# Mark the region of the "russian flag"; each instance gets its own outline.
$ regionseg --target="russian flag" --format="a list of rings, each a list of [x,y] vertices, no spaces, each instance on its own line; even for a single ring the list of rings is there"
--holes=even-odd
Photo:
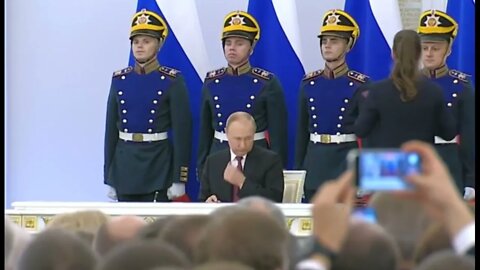
[[[388,77],[392,68],[391,50],[395,34],[402,29],[402,24],[399,7],[397,0],[346,0],[344,10],[356,20],[360,29],[360,35],[354,47],[347,55],[347,62],[350,68],[367,75],[374,80],[380,80]]]
[[[288,115],[288,130],[293,131],[296,129],[297,102],[291,102],[297,100],[298,91],[301,80],[305,72],[302,64],[300,60],[300,37],[298,24],[296,4],[294,0],[250,0],[248,6],[248,12],[254,16],[258,22],[260,27],[260,38],[250,59],[252,66],[263,68],[275,74],[278,78],[284,90]],[[289,132],[288,137],[289,152],[287,167],[289,168],[293,167],[293,157],[295,141],[294,138],[294,132]]]
[[[197,8],[194,1],[144,0],[138,0],[137,12],[144,8],[157,13],[164,18],[168,25],[169,29],[169,34],[159,54],[159,60],[160,64],[180,70],[184,76],[188,89],[192,115],[193,142],[184,142],[187,143],[192,143],[192,149],[187,186],[186,187],[187,193],[192,201],[196,201],[198,196],[199,184],[196,180],[196,163],[195,159],[197,150],[197,146],[199,115],[200,106],[202,81],[203,76],[208,72],[209,63],[197,12]],[[134,63],[132,52],[130,55],[130,66]],[[185,201],[187,198],[179,198],[179,201]]]
[[[472,76],[472,83],[475,83],[475,0],[450,0],[447,4],[446,13],[457,21],[458,25],[458,33],[452,47],[452,53],[447,59],[447,63],[450,68],[459,70]]]

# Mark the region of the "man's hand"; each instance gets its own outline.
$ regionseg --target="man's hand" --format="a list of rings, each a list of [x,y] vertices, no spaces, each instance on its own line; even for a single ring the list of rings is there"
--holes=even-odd
[[[231,184],[237,186],[241,189],[245,181],[245,175],[239,169],[235,167],[229,162],[226,167],[224,171],[224,179]]]
[[[222,201],[218,200],[219,199],[215,196],[217,195],[212,195],[208,197],[205,202],[208,203],[219,203]]]
[[[182,196],[185,194],[185,184],[183,183],[173,183],[171,187],[167,189],[167,196],[169,200],[172,200]]]
[[[434,148],[428,143],[417,141],[413,141],[403,144],[402,149],[409,152],[417,152],[421,156],[422,162],[422,173],[418,175],[410,175],[406,179],[415,186],[412,191],[399,192],[399,195],[419,201],[425,208],[427,212],[431,217],[444,224],[449,233],[452,238],[465,226],[474,221],[474,217],[465,202],[457,191],[451,176],[446,166],[437,154]]]
[[[355,188],[352,183],[353,181],[353,174],[350,170],[342,174],[339,178],[324,183],[313,197],[312,201],[313,207],[312,211],[313,223],[313,234],[316,240],[333,252],[338,253],[348,232],[350,215],[354,203],[355,193]]]

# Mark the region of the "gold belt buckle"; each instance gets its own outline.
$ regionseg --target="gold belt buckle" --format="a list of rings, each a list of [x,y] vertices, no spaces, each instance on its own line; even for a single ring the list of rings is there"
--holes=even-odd
[[[139,133],[133,133],[132,138],[133,141],[136,142],[143,142],[143,134]]]
[[[331,136],[328,134],[321,134],[320,137],[320,142],[323,143],[331,143]]]

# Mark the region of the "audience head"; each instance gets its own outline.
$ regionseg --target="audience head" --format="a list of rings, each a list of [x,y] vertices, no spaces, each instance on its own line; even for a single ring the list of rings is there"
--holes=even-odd
[[[159,236],[159,238],[177,248],[185,254],[189,260],[193,261],[194,257],[194,251],[197,249],[200,236],[210,220],[210,216],[206,215],[194,215],[190,216],[181,216],[174,219],[170,222],[165,225]]]
[[[37,234],[26,248],[22,255],[18,266],[18,270],[30,270],[34,269],[41,270],[55,270],[59,269],[78,270],[86,270],[95,269],[96,263],[96,258],[90,246],[72,232],[66,230],[61,228],[48,228]]]
[[[405,263],[407,264],[413,262],[413,253],[418,241],[425,231],[431,222],[425,211],[418,202],[410,200],[406,200],[388,193],[378,192],[373,195],[369,203],[375,210],[378,224],[384,228],[395,240],[399,248],[401,255],[402,264]]]
[[[346,239],[338,255],[332,264],[331,270],[396,270],[399,262],[399,251],[392,237],[379,225],[367,222],[357,219],[352,219]]]
[[[119,217],[114,217],[100,227],[95,237],[93,245],[95,250],[98,254],[103,256],[109,252],[113,248],[121,243],[134,238],[138,234],[139,230],[145,226],[146,222],[143,218],[135,216],[117,216]]]
[[[47,224],[47,228],[62,228],[75,233],[81,237],[82,239],[86,240],[89,245],[92,245],[94,237],[100,226],[108,221],[109,216],[100,211],[96,210],[85,210],[83,211],[75,211],[77,212],[59,214],[53,217],[53,219]]]
[[[458,255],[451,251],[441,251],[432,254],[423,260],[414,270],[453,270],[451,269],[460,270],[475,270],[475,261],[474,257],[468,256],[464,256]]]
[[[237,202],[237,206],[241,207],[245,207],[252,210],[272,216],[281,226],[286,226],[286,219],[284,215],[282,210],[272,201],[263,197],[257,196],[251,196],[242,199]]]
[[[155,239],[159,238],[162,231],[165,226],[177,218],[177,216],[170,216],[166,217],[161,217],[156,219],[149,223],[144,226],[138,231],[137,236],[140,239],[148,240],[151,239]]]
[[[193,270],[227,270],[225,269],[232,270],[256,270],[253,268],[237,262],[230,262],[224,261],[226,262],[215,262],[207,263],[194,267]]]
[[[232,208],[233,211],[228,212],[224,211],[214,216],[206,228],[200,240],[199,246],[197,250],[196,259],[197,263],[202,263],[220,261],[230,261],[239,262],[254,268],[255,269],[283,269],[288,265],[287,252],[287,245],[288,233],[284,226],[279,225],[271,216],[247,209],[237,208]]]
[[[189,267],[189,262],[185,255],[179,250],[167,243],[160,240],[154,241],[147,241],[136,239],[124,243],[114,248],[110,253],[105,256],[104,260],[100,265],[99,270],[149,270],[156,267]]]
[[[31,240],[30,234],[22,228],[16,224],[12,222],[8,216],[5,216],[5,270],[13,270],[17,264],[22,252],[23,252],[28,244]]]
[[[438,251],[445,250],[449,250],[453,251],[453,246],[451,245],[451,241],[447,231],[440,223],[432,223],[427,229],[421,237],[420,237],[414,252],[414,262],[417,264],[424,260],[428,256]]]

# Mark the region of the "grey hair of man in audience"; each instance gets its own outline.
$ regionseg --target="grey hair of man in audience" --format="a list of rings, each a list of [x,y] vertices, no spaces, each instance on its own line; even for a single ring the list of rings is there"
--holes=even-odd
[[[91,248],[86,243],[86,242],[73,233],[61,228],[53,228],[43,230],[34,237],[23,253],[20,259],[18,270],[30,270],[34,269],[43,270],[61,269],[76,270],[91,270],[95,269],[96,263],[96,258],[94,253]]]
[[[278,221],[281,226],[286,226],[286,220],[285,216],[280,208],[272,201],[263,197],[257,196],[251,196],[242,199],[237,202],[237,206],[241,207],[245,207],[263,213],[271,215],[274,219]]]
[[[471,256],[463,256],[455,254],[453,251],[441,251],[434,253],[429,256],[422,261],[414,270],[453,270],[451,269],[458,270],[475,270],[475,258]]]
[[[116,247],[104,257],[104,261],[99,266],[99,270],[148,270],[153,269],[156,267],[174,267],[185,268],[190,267],[190,263],[186,257],[181,251],[169,244],[160,240],[148,241],[136,239],[124,243],[121,245]]]
[[[274,202],[266,198],[259,196],[252,196],[241,199],[237,202],[237,206],[242,207],[270,215],[272,217],[282,226],[283,226],[287,229],[287,225],[286,218],[281,208],[277,206]],[[290,233],[288,239],[288,244],[289,268],[292,269],[294,268],[296,264],[304,258],[299,241],[295,236]]]
[[[394,270],[398,269],[400,256],[398,248],[394,240],[381,226],[361,220],[352,218],[347,236],[343,245],[332,264],[331,270]]]
[[[21,254],[31,240],[31,235],[25,230],[16,224],[11,221],[9,217],[5,216],[5,269],[8,270],[14,269],[14,266],[17,265],[19,259]]]

